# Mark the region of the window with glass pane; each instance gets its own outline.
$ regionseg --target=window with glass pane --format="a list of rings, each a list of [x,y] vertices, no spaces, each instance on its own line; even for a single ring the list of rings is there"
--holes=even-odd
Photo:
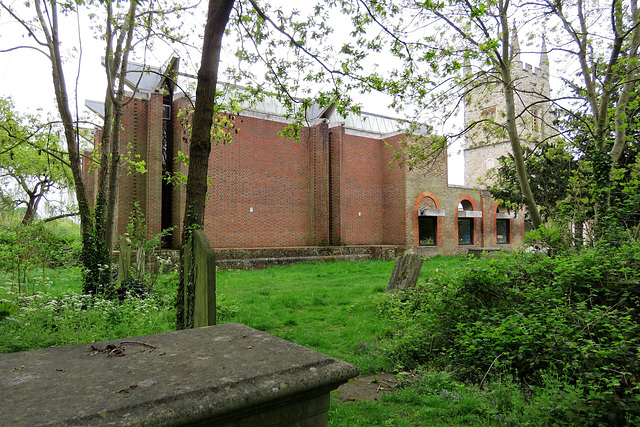
[[[420,216],[418,226],[419,224],[419,246],[433,246],[437,245],[437,217],[433,216]]]
[[[458,243],[461,245],[473,245],[473,218],[462,218],[458,220]]]
[[[497,243],[500,244],[508,244],[509,242],[510,228],[509,224],[510,220],[508,219],[499,219],[496,221]]]

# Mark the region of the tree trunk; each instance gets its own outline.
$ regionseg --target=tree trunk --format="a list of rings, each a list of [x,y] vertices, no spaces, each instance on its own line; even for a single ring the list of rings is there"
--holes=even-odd
[[[630,94],[637,84],[637,69],[638,49],[640,45],[640,11],[635,0],[631,2],[631,16],[625,16],[626,11],[623,7],[623,2],[614,1],[610,3],[612,33],[610,43],[610,55],[604,64],[596,63],[591,55],[591,44],[587,9],[583,6],[584,0],[578,0],[577,5],[577,25],[573,24],[565,14],[561,3],[550,2],[551,10],[561,21],[565,29],[575,44],[574,50],[577,54],[585,89],[585,97],[593,117],[594,177],[597,187],[595,191],[596,235],[611,203],[611,171],[618,161],[627,143],[627,128],[628,124],[626,113]],[[613,126],[614,142],[610,149],[607,133],[610,129],[612,112],[614,120]],[[597,73],[596,69],[604,65],[604,77]]]
[[[96,203],[96,212],[100,213],[96,227],[97,234],[104,242],[109,254],[113,248],[114,217],[117,198],[117,185],[120,163],[120,148],[122,113],[125,102],[124,84],[135,23],[135,14],[138,2],[131,2],[129,8],[125,22],[115,43],[115,52],[113,44],[114,35],[112,23],[113,19],[112,6],[109,2],[106,6],[107,12],[106,39],[105,66],[107,74],[107,93],[105,99],[105,112],[101,148],[101,164],[98,182],[98,193]]]
[[[524,158],[516,123],[514,90],[511,72],[512,61],[509,59],[510,38],[509,29],[505,7],[501,8],[502,40],[502,59],[496,64],[499,68],[502,79],[502,84],[505,97],[506,107],[506,126],[513,153],[519,185],[532,222],[533,229],[538,229],[542,223],[542,219],[538,207],[535,202],[533,194],[529,182],[526,170]]]
[[[504,83],[507,119],[506,125],[511,145],[515,163],[519,185],[532,222],[533,229],[538,229],[542,223],[542,219],[534,199],[533,193],[530,186],[526,170],[523,152],[516,126],[515,109],[515,103],[512,85]],[[508,76],[502,78],[510,78],[510,71],[508,69],[505,74]]]
[[[121,156],[120,151],[120,146],[123,110],[125,103],[125,82],[128,65],[128,55],[132,48],[133,33],[135,26],[135,15],[138,2],[132,1],[130,7],[125,24],[122,29],[115,55],[115,58],[119,69],[118,86],[113,103],[113,126],[111,146],[107,193],[105,212],[105,224],[104,237],[107,248],[111,251],[113,246],[113,240],[115,208],[117,197],[117,187]],[[113,96],[112,91],[109,91],[109,96]]]
[[[22,225],[28,225],[32,223],[36,216],[37,210],[39,203],[49,189],[53,183],[52,181],[40,181],[35,187],[33,191],[28,190],[25,183],[22,187],[29,197],[27,204],[27,208],[24,216],[22,220]]]
[[[211,148],[211,131],[213,120],[216,86],[222,38],[235,0],[209,0],[207,20],[205,28],[201,65],[198,74],[195,108],[193,117],[191,143],[189,158],[189,168],[186,189],[186,203],[183,227],[181,250],[181,258],[184,262],[184,246],[188,241],[189,235],[194,228],[202,227],[204,222],[209,156]],[[176,320],[178,329],[193,327],[193,295],[188,282],[185,278],[185,272],[182,266],[178,290]],[[187,304],[182,302],[186,300]]]
[[[74,181],[75,191],[78,204],[82,230],[83,234],[90,232],[92,225],[91,215],[81,171],[81,164],[76,131],[70,109],[64,74],[62,68],[62,61],[59,47],[60,43],[58,31],[57,4],[54,0],[50,4],[50,20],[45,19],[39,0],[35,4],[39,20],[47,41],[49,56],[52,66],[52,73],[54,88],[58,110],[63,124],[69,159],[69,163]],[[51,27],[46,26],[48,21]]]
[[[37,201],[35,201],[35,198],[33,194],[29,194],[29,199],[26,210],[25,214],[22,220],[22,225],[28,225],[32,223],[35,218],[35,214],[37,209]]]

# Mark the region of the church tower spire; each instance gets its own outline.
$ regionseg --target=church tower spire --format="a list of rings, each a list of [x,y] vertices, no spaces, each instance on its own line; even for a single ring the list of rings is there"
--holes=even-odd
[[[519,40],[518,41],[518,36],[516,27],[514,22],[511,40],[511,59],[512,63],[521,63]]]
[[[539,68],[542,72],[542,75],[547,78],[549,77],[549,62],[547,49],[546,42],[546,38],[543,33],[542,40],[541,55]]]

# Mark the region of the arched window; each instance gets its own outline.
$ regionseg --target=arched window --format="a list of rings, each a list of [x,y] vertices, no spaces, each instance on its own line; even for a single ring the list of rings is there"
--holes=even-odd
[[[496,209],[496,244],[507,244],[511,243],[511,219],[516,216],[506,208],[502,206],[498,206]]]
[[[493,169],[495,166],[495,160],[492,158],[488,158],[486,161],[486,169],[489,170]]]
[[[473,206],[469,200],[462,200],[458,206],[458,245],[474,245],[474,233],[475,217],[467,217],[464,213],[473,211]]]
[[[470,201],[465,199],[460,202],[458,206],[458,210],[459,212],[464,211],[473,211],[473,206]]]
[[[437,244],[438,223],[437,206],[436,202],[430,197],[425,197],[420,200],[418,207],[418,224],[419,246],[436,246]]]

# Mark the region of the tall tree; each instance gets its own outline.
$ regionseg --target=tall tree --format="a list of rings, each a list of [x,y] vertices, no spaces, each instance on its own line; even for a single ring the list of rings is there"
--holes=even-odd
[[[534,226],[540,225],[541,220],[522,153],[523,142],[528,137],[517,124],[543,101],[575,113],[576,120],[583,120],[594,147],[590,159],[600,192],[597,205],[605,208],[610,200],[611,171],[631,139],[629,132],[629,113],[635,108],[634,95],[638,87],[638,50],[640,43],[640,11],[635,0],[613,0],[608,2],[564,1],[524,2],[516,0],[434,2],[409,0],[343,0],[336,3],[353,18],[360,47],[353,50],[356,55],[366,55],[365,50],[387,48],[402,64],[392,68],[390,79],[382,72],[369,78],[371,85],[394,94],[396,107],[400,109],[413,103],[419,115],[428,109],[447,119],[459,102],[481,85],[499,87],[505,98],[506,106],[502,120],[478,120],[461,132],[469,134],[475,128],[493,126],[510,141],[520,192],[532,218]],[[546,38],[551,41],[549,49],[544,42],[538,51],[548,61],[548,51],[567,63],[570,71],[560,76],[573,91],[547,99],[528,100],[535,91],[522,86],[514,70],[520,63],[513,34],[516,27],[522,27],[524,32],[546,32]],[[464,70],[464,77],[455,79],[460,70]],[[522,102],[525,108],[516,108]]]
[[[64,130],[69,164],[72,172],[83,237],[84,292],[93,293],[106,289],[110,283],[110,272],[102,266],[109,264],[112,241],[113,220],[120,155],[119,151],[122,116],[122,110],[126,102],[124,88],[129,56],[136,41],[149,43],[150,38],[166,35],[174,41],[180,39],[180,32],[175,26],[171,28],[175,34],[169,34],[163,20],[168,19],[169,14],[184,11],[183,7],[170,4],[163,10],[160,3],[148,4],[137,2],[117,2],[81,3],[34,0],[34,14],[24,17],[11,5],[1,0],[0,6],[14,18],[25,30],[36,45],[22,46],[36,49],[48,58],[52,67],[52,78],[58,111]],[[59,13],[66,15],[76,13],[80,7],[104,7],[105,20],[97,25],[99,36],[105,40],[105,64],[107,72],[107,93],[105,97],[105,107],[99,179],[95,219],[92,214],[81,170],[80,140],[77,127],[77,120],[72,113],[72,101],[69,97],[61,50]],[[94,19],[102,16],[99,9],[94,11]],[[139,10],[140,5],[146,5],[147,9]]]
[[[639,84],[640,12],[636,0],[620,0],[587,2],[580,0],[573,2],[547,0],[542,4],[547,9],[550,23],[559,20],[559,31],[553,32],[555,45],[551,47],[565,53],[576,66],[575,79],[563,79],[571,90],[574,101],[571,109],[576,112],[574,116],[591,141],[593,149],[590,159],[593,163],[593,173],[599,189],[596,202],[596,214],[599,218],[610,204],[611,171],[620,160],[625,148],[632,139],[630,128],[630,112],[637,109],[636,103]]]
[[[208,182],[208,173],[209,157],[211,149],[211,132],[214,115],[215,95],[218,78],[218,71],[222,41],[233,4],[235,0],[209,0],[207,19],[205,27],[201,64],[198,74],[196,97],[191,136],[191,142],[189,154],[189,169],[187,179],[185,209],[181,250],[181,258],[184,258],[184,246],[188,240],[191,232],[196,228],[204,225],[205,204]],[[193,327],[193,287],[185,278],[185,272],[181,267],[181,276],[179,284],[177,299],[177,328],[186,328]],[[185,298],[185,288],[187,288],[189,303],[186,308],[186,314],[183,302]]]
[[[39,205],[47,196],[49,192],[54,190],[63,191],[71,186],[72,182],[69,168],[64,160],[66,156],[62,149],[57,133],[58,129],[53,124],[42,123],[38,117],[27,114],[22,115],[17,112],[11,99],[0,98],[0,181],[2,185],[2,193],[10,203],[12,209],[24,205],[26,209],[22,220],[22,224],[30,224],[36,217],[36,213]]]
[[[35,42],[36,46],[20,46],[36,49],[47,57],[51,64],[51,71],[57,108],[63,127],[69,163],[73,177],[75,190],[83,234],[90,232],[92,225],[90,210],[81,173],[81,166],[79,144],[79,138],[71,111],[60,45],[59,12],[66,13],[74,9],[70,4],[60,4],[55,1],[51,2],[44,2],[37,0],[33,2],[34,14],[25,19],[10,5],[2,1],[0,6],[23,26],[30,38]]]
[[[98,192],[96,200],[96,212],[105,212],[96,218],[96,226],[101,239],[104,240],[106,248],[110,251],[112,247],[114,216],[120,160],[120,146],[123,109],[126,103],[125,94],[126,73],[128,69],[129,55],[133,48],[133,36],[136,25],[135,21],[138,2],[131,0],[128,10],[120,20],[114,19],[114,2],[105,2],[106,13],[105,32],[106,45],[105,65],[107,81],[107,91],[105,101],[105,110],[101,141],[101,157],[98,182]]]
[[[307,111],[313,100],[323,106],[333,102],[338,103],[341,112],[351,105],[351,99],[340,91],[338,87],[347,87],[342,79],[353,77],[361,81],[359,77],[345,70],[343,66],[330,66],[332,55],[322,42],[331,31],[327,25],[324,8],[319,5],[311,8],[309,15],[303,18],[294,7],[287,12],[280,7],[270,11],[268,3],[261,5],[256,0],[209,0],[200,68],[198,74],[195,107],[193,114],[181,252],[184,257],[184,247],[192,230],[203,226],[204,222],[209,156],[211,148],[213,119],[215,115],[233,106],[225,106],[216,95],[222,39],[226,32],[235,31],[237,39],[236,55],[241,61],[237,68],[228,70],[233,80],[247,85],[248,90],[236,92],[231,102],[249,102],[263,99],[266,92],[284,105],[292,122],[282,134],[297,139],[299,126],[307,120]],[[193,326],[193,286],[189,281],[188,273],[182,270],[177,297],[177,328],[187,328]],[[256,74],[255,68],[263,68],[266,77],[255,86]],[[323,91],[311,86],[320,82],[329,83],[329,88]],[[248,62],[252,67],[244,68]],[[348,61],[354,61],[349,55]],[[304,82],[310,83],[305,88]]]
[[[394,97],[393,105],[399,110],[414,108],[414,118],[436,124],[453,118],[457,109],[472,92],[484,87],[504,97],[506,107],[502,115],[493,120],[479,119],[462,129],[448,131],[446,126],[434,126],[435,133],[443,131],[446,141],[474,132],[479,127],[494,128],[493,133],[510,142],[522,196],[534,226],[539,227],[542,221],[527,175],[522,148],[528,136],[521,123],[532,117],[534,106],[547,100],[530,98],[530,90],[522,85],[513,68],[521,65],[513,27],[518,16],[522,20],[530,18],[529,14],[540,9],[533,5],[506,0],[482,1],[427,2],[411,0],[383,0],[372,2],[361,0],[344,0],[339,3],[345,13],[351,14],[355,28],[352,33],[358,40],[356,47],[350,46],[342,49],[351,51],[357,56],[369,56],[366,52],[386,50],[397,59],[367,76],[368,88],[385,91]],[[442,144],[442,138],[424,141]]]
[[[531,187],[542,214],[546,219],[558,215],[559,204],[567,199],[572,172],[577,169],[577,160],[564,140],[559,138],[553,141],[546,141],[534,146],[526,146],[523,151]],[[515,167],[513,156],[504,156],[499,159],[499,165],[490,173],[491,183],[488,188],[495,200],[502,205],[513,210],[519,210],[522,206],[522,197]]]

